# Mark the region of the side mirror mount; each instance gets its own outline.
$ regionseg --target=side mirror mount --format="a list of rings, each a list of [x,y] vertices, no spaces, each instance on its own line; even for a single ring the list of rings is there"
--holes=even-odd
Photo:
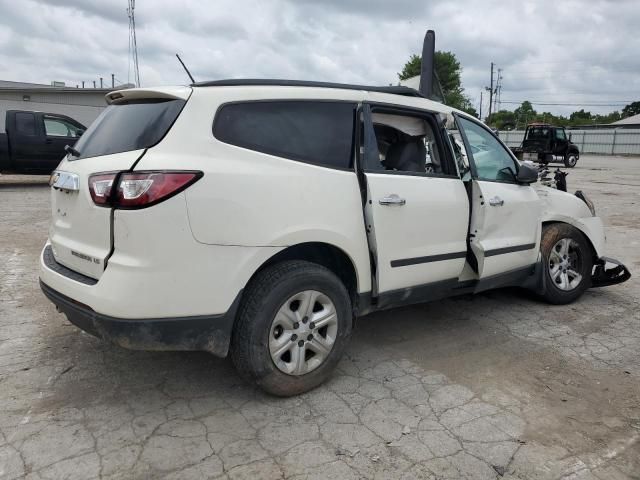
[[[516,180],[520,183],[529,185],[538,181],[538,169],[534,166],[528,163],[521,163],[519,166],[518,172],[516,176]]]

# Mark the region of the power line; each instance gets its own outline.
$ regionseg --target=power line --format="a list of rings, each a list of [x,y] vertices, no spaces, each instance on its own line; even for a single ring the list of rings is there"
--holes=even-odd
[[[511,104],[516,104],[520,105],[525,101],[527,101],[533,105],[546,106],[579,106],[586,107],[584,106],[599,107],[611,107],[622,106],[622,108],[633,101],[621,101],[617,103],[575,103],[553,102],[540,102],[528,100],[518,101],[513,101],[503,100],[502,103]]]
[[[569,95],[590,96],[596,96],[602,99],[603,95],[602,92],[564,92],[555,88],[546,89],[536,88],[524,89],[513,90],[509,90],[510,93],[517,95],[523,92],[533,92],[542,93],[546,96],[556,97],[565,97]],[[637,91],[619,91],[618,94],[630,94],[634,95],[640,93]],[[601,100],[606,102],[617,101],[627,101],[622,99],[612,99],[608,98],[605,100]]]
[[[605,99],[607,100],[586,101],[586,103],[597,104],[627,103],[632,102],[634,100],[618,99]],[[532,103],[565,103],[569,104],[574,103],[579,103],[574,100],[573,102],[564,102],[552,99],[547,99],[541,100],[526,100]],[[514,99],[510,99],[503,102],[514,102]]]
[[[548,60],[544,61],[526,60],[520,61],[527,65],[550,64],[556,64],[560,63],[565,64],[569,63],[566,59],[564,60]],[[616,55],[616,63],[623,63],[625,58],[636,60],[636,54],[625,54],[623,55]],[[575,64],[581,63],[588,64],[592,64],[592,60],[571,60],[570,63]]]
[[[634,73],[638,73],[638,67],[630,65],[623,67],[612,65],[600,66],[594,65],[590,66],[578,67],[571,65],[566,65],[565,68],[554,69],[542,68],[531,70],[516,68],[510,68],[509,71],[521,74],[531,74],[556,73],[579,73],[586,72],[611,73],[614,68],[616,73],[625,72]]]

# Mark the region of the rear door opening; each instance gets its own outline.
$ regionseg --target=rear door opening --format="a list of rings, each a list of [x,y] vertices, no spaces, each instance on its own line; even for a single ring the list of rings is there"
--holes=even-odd
[[[185,104],[191,90],[187,88],[172,91],[133,90],[109,93],[107,98],[111,103],[91,125],[74,147],[75,151],[66,156],[51,177],[52,190],[51,194],[52,218],[49,236],[56,261],[73,270],[96,279],[100,278],[112,248],[112,208],[95,202],[89,188],[89,178],[96,173],[130,171],[146,151],[161,141],[176,120]]]

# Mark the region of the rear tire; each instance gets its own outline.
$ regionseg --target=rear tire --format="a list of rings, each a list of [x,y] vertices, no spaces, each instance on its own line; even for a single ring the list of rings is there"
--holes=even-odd
[[[564,163],[565,167],[570,168],[574,168],[576,165],[579,158],[578,154],[574,153],[567,153],[564,159]]]
[[[573,302],[583,294],[586,289],[590,287],[593,267],[593,254],[587,240],[581,232],[568,224],[560,223],[554,223],[543,227],[541,246],[544,279],[546,288],[542,298],[552,304],[565,304]]]
[[[255,383],[268,393],[279,396],[293,396],[310,390],[320,385],[331,375],[349,341],[352,327],[352,311],[349,293],[338,277],[325,267],[310,262],[294,260],[282,262],[266,268],[254,278],[246,289],[232,336],[231,357],[239,373],[248,380]]]

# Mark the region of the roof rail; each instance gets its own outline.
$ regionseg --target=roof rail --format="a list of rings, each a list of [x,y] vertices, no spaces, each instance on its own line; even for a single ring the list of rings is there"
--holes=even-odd
[[[229,79],[223,80],[196,82],[190,85],[194,87],[236,86],[276,86],[299,87],[310,87],[368,91],[406,96],[426,98],[421,93],[414,89],[404,86],[371,86],[348,84],[325,82],[294,80],[274,79]]]

